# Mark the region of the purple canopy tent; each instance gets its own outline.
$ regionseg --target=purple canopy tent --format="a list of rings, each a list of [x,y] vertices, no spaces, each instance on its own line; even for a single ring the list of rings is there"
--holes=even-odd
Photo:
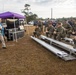
[[[25,17],[19,14],[12,12],[7,11],[9,12],[0,13],[0,18],[5,19],[24,19]],[[15,22],[14,20],[14,25],[15,31],[16,33],[16,29]],[[17,43],[17,35],[15,33],[16,41]]]
[[[15,18],[20,19],[24,19],[25,17],[19,14],[12,12],[11,12],[7,11],[9,12],[0,13],[0,18],[6,19],[9,18],[13,18],[11,19]]]

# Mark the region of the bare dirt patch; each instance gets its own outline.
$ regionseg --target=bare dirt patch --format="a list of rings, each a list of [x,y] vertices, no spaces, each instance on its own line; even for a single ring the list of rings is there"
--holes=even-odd
[[[29,35],[26,31],[25,35],[26,36],[18,40],[18,42],[12,41],[10,41],[6,43],[7,45],[7,49],[5,50],[1,49],[1,45],[0,48],[0,75],[76,75],[76,60],[71,61],[67,61],[67,62],[59,58],[52,53],[46,49],[44,48],[40,45],[31,39],[30,36],[34,30],[34,27],[28,27],[27,32],[29,29]],[[13,46],[8,46],[11,45]]]

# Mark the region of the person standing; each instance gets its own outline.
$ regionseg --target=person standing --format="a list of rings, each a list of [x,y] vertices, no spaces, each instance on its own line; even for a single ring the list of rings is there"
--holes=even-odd
[[[6,49],[6,45],[4,39],[2,31],[2,22],[1,24],[2,20],[0,17],[0,39],[2,43],[2,48],[5,49]]]

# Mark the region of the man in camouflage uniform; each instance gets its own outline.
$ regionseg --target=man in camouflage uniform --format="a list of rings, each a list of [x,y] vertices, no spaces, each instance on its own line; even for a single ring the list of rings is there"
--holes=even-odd
[[[63,27],[61,22],[60,21],[57,25],[56,30],[54,32],[54,39],[56,39],[60,41],[61,41],[61,39],[65,37],[66,34],[65,31],[64,27]]]
[[[33,31],[33,36],[36,37],[38,37],[38,39],[41,34],[41,30],[38,26],[37,24],[34,32]]]
[[[47,26],[46,34],[47,38],[49,36],[51,39],[55,30],[55,28],[53,27],[51,22],[50,21],[48,28]]]
[[[43,31],[43,24],[41,20],[38,21],[38,26],[41,30],[42,33]]]
[[[66,35],[69,39],[72,33],[72,27],[68,22],[67,20],[63,25],[64,29],[65,27],[66,33]]]
[[[49,19],[45,21],[44,31],[45,33],[48,26],[49,26],[50,20]]]

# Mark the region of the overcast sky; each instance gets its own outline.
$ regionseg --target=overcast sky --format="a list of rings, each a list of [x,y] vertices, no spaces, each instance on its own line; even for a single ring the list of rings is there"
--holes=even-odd
[[[76,17],[76,0],[0,0],[0,14],[2,12],[9,11],[16,12],[22,14],[21,11],[24,7],[25,4],[29,4],[31,9],[30,11],[31,11],[36,14],[39,16],[37,17],[47,18],[51,18],[51,7],[53,10],[53,18],[57,18],[68,17]]]

